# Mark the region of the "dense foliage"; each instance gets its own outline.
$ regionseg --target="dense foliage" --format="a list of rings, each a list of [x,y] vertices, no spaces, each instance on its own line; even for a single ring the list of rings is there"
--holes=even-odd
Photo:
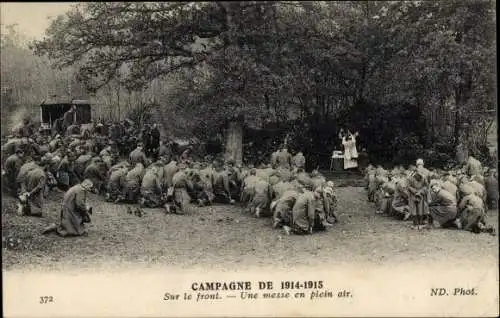
[[[255,128],[273,125],[281,129],[280,137],[289,134],[302,138],[295,147],[311,150],[318,149],[331,153],[335,143],[337,131],[329,131],[348,125],[365,137],[375,138],[365,145],[372,154],[377,153],[381,160],[396,162],[411,160],[422,149],[430,149],[439,140],[455,142],[466,140],[474,153],[484,151],[486,130],[494,116],[484,111],[496,109],[495,88],[495,2],[465,0],[461,1],[363,1],[321,2],[273,1],[146,3],[118,2],[80,3],[70,12],[54,21],[47,31],[47,38],[34,43],[35,53],[49,57],[58,65],[76,67],[79,80],[91,91],[98,91],[113,81],[129,91],[141,90],[157,80],[168,84],[168,92],[160,90],[153,94],[164,117],[177,120],[166,120],[163,125],[180,126],[205,138],[221,135],[220,123],[229,117],[244,115],[248,125]],[[295,121],[301,125],[289,125]]]

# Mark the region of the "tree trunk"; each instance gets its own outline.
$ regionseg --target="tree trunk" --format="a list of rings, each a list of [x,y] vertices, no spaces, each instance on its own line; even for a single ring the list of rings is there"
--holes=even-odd
[[[236,164],[242,164],[243,158],[243,125],[241,121],[230,121],[226,130],[226,137],[225,158],[226,160],[230,159],[230,158],[234,160]]]
[[[118,113],[117,116],[117,120],[119,121],[121,120],[121,116],[120,101],[120,90],[121,86],[119,82],[118,81],[117,96],[117,109]]]
[[[462,84],[459,84],[455,92],[456,94],[456,106],[457,114],[456,112],[455,133],[455,142],[458,143],[461,141],[465,143],[465,146],[467,146],[467,141],[469,137],[469,133],[468,129],[469,125],[467,118],[466,107],[467,103],[470,98],[472,89],[472,77],[469,73],[465,77],[462,72],[462,76],[466,78],[466,83]]]

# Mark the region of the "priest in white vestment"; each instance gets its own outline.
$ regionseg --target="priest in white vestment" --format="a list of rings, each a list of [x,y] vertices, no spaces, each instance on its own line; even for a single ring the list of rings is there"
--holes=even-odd
[[[356,137],[359,135],[358,132],[352,135],[349,131],[348,134],[342,137],[342,143],[344,147],[344,169],[346,170],[356,168],[358,167],[358,161],[357,163],[358,153],[356,147]]]

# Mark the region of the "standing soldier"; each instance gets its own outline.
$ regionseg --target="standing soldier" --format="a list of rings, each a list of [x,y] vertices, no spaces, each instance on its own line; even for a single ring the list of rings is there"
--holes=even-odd
[[[149,152],[152,157],[156,161],[158,156],[158,152],[160,145],[160,132],[158,128],[158,125],[155,123],[152,128],[149,134]]]
[[[290,169],[292,160],[292,157],[288,150],[286,146],[283,146],[282,150],[277,154],[277,166],[280,168]]]
[[[76,107],[74,104],[71,109],[64,113],[63,117],[63,121],[62,126],[63,131],[67,131],[69,127],[75,124],[75,121]]]
[[[277,150],[271,154],[270,163],[273,168],[276,167],[277,167],[278,163],[279,150]]]
[[[298,169],[300,168],[305,169],[306,160],[302,152],[300,150],[292,159],[292,165],[294,172]]]
[[[51,129],[51,136],[53,136],[53,137],[63,133],[65,131],[63,127],[63,118],[57,118],[53,123]]]
[[[120,123],[113,123],[109,128],[108,132],[108,136],[110,140],[116,142],[116,143],[120,141],[121,137],[121,128],[119,124]]]
[[[24,137],[29,138],[27,137],[32,137],[34,132],[34,125],[31,121],[29,117],[28,117],[24,119],[22,128],[21,132],[21,136]]]
[[[150,129],[149,124],[145,124],[142,129],[140,133],[140,139],[146,151],[147,151],[149,147],[150,135]]]
[[[416,168],[410,176],[408,180],[408,188],[410,195],[409,203],[410,215],[413,216],[413,222],[414,228],[419,230],[422,229],[425,224],[425,219],[429,214],[429,197],[428,180],[424,174],[422,173],[422,169]]]
[[[129,159],[132,165],[134,165],[138,163],[140,163],[145,167],[149,166],[148,165],[148,160],[143,150],[143,144],[138,142],[137,147],[137,148],[130,153]]]

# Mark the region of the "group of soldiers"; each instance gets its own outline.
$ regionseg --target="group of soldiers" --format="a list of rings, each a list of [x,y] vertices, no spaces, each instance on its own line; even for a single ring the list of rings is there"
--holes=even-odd
[[[110,140],[116,145],[116,149],[122,155],[128,154],[138,142],[142,142],[146,153],[151,156],[156,156],[155,150],[159,149],[160,133],[157,124],[150,125],[146,123],[139,129],[133,121],[127,118],[123,120],[107,124],[102,121],[87,123],[89,124],[78,124],[76,119],[77,111],[75,104],[59,118],[55,120],[51,128],[51,136],[75,136],[79,135],[87,139],[92,139],[98,142],[106,142]],[[31,133],[27,135],[23,132],[27,130],[28,124],[26,122],[15,127],[14,133],[26,137],[31,136]]]
[[[335,210],[336,200],[332,183],[327,181],[316,170],[309,174],[304,171],[305,158],[301,152],[292,157],[286,147],[272,154],[270,164],[263,164],[258,167],[236,165],[234,160],[213,160],[209,157],[193,161],[193,150],[190,146],[180,154],[176,154],[168,140],[161,140],[158,147],[146,148],[140,140],[127,157],[123,158],[112,139],[98,141],[95,134],[68,134],[49,136],[35,135],[34,139],[20,136],[6,143],[2,148],[4,162],[2,174],[3,188],[18,199],[18,212],[23,215],[43,216],[44,201],[51,191],[64,192],[60,225],[50,225],[43,233],[55,231],[62,236],[86,234],[84,223],[90,222],[91,208],[88,204],[88,193],[92,192],[104,196],[108,202],[135,204],[135,214],[140,216],[143,208],[162,208],[166,213],[191,214],[196,206],[210,205],[214,203],[233,204],[239,203],[248,211],[257,217],[272,216],[273,226],[283,228],[286,233],[309,233],[330,226],[337,221]],[[128,206],[127,212],[132,214],[132,206]]]
[[[476,233],[487,232],[495,235],[494,228],[487,223],[487,210],[498,208],[498,181],[496,169],[483,168],[482,163],[470,155],[462,167],[447,171],[441,170],[430,170],[424,167],[423,159],[418,159],[415,165],[408,168],[396,167],[391,170],[386,170],[380,166],[376,167],[368,166],[366,173],[366,186],[369,201],[375,203],[376,213],[414,222],[411,227],[418,230],[427,228],[456,228]]]
[[[271,217],[273,228],[282,228],[286,233],[307,234],[330,227],[337,221],[334,185],[315,170],[310,173],[305,172],[306,159],[300,151],[292,156],[285,143],[272,154],[268,164],[237,166],[233,160],[213,160],[209,157],[193,159],[193,148],[189,147],[179,154],[168,140],[159,140],[159,134],[148,133],[158,128],[154,125],[141,134],[144,142],[138,141],[135,148],[124,158],[113,138],[99,138],[97,132],[48,136],[34,134],[29,137],[20,135],[7,142],[1,149],[4,160],[2,174],[3,188],[18,199],[18,212],[23,215],[42,216],[45,199],[51,191],[64,192],[59,226],[51,225],[45,232],[55,231],[62,236],[86,234],[84,223],[90,222],[91,208],[86,200],[90,191],[103,196],[107,202],[136,204],[135,212],[130,205],[126,210],[141,217],[143,208],[162,208],[166,213],[193,214],[196,207],[214,204],[240,204],[248,213],[257,217]],[[481,162],[470,156],[464,167],[452,171],[428,170],[421,159],[408,169],[397,167],[391,170],[369,166],[366,173],[368,199],[376,204],[377,213],[413,221],[413,228],[418,229],[429,227],[454,227],[475,232],[493,232],[493,228],[486,223],[487,207],[495,208],[498,201],[498,186],[496,169],[483,169]]]

